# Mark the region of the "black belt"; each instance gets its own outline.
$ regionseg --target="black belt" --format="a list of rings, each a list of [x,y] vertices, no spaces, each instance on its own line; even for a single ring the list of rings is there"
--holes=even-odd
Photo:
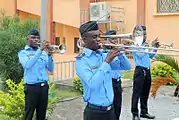
[[[103,110],[108,111],[112,109],[113,107],[113,105],[105,106],[99,106],[89,103],[87,103],[87,107],[94,109]]]
[[[136,66],[136,68],[147,70],[149,70],[149,68],[144,67],[140,66]]]
[[[121,77],[117,78],[119,79],[112,78],[113,81],[116,82],[120,82],[121,81]]]
[[[39,83],[31,84],[27,84],[27,83],[24,85],[33,86],[38,86],[42,87],[48,85],[48,83],[46,82],[41,82]]]

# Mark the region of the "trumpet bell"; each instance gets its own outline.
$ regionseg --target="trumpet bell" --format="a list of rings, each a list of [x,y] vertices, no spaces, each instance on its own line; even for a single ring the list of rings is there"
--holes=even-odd
[[[77,42],[77,47],[81,49],[85,48],[84,47],[84,43],[82,39],[80,37]]]
[[[65,53],[67,48],[65,44],[61,44],[59,45],[51,45],[49,49],[51,53],[57,53],[64,54]]]
[[[64,54],[66,51],[67,46],[64,44],[59,45],[59,49],[58,47],[59,53]]]

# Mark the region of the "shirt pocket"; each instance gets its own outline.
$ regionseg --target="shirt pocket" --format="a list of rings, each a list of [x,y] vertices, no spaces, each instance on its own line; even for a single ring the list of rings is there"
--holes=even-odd
[[[38,60],[38,63],[36,64],[38,64],[40,68],[44,68],[46,66],[47,62],[48,61],[47,56],[44,56],[42,54]]]
[[[93,74],[95,74],[98,70],[100,66],[96,64],[89,64],[89,66]]]

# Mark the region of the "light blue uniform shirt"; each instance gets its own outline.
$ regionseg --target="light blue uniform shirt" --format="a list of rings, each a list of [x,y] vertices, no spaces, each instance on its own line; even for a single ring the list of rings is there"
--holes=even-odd
[[[127,55],[123,54],[122,55],[124,59],[123,63],[122,61],[123,67],[122,66],[121,70],[130,70],[132,68],[129,60],[126,56]],[[119,70],[113,70],[113,78],[115,79],[119,79],[117,78],[121,77],[121,71]]]
[[[95,52],[85,47],[81,55],[76,58],[76,72],[78,76],[79,76],[82,83],[84,92],[83,93],[83,97],[85,102],[88,102],[95,105],[102,106],[108,106],[112,104],[113,102],[113,98],[114,96],[112,84],[113,70],[119,70],[123,69],[125,65],[122,63],[125,63],[126,60],[124,56],[122,55],[120,55],[113,60],[110,64],[106,63],[105,60],[107,54],[103,53],[100,51]]]
[[[36,50],[36,51],[27,45],[26,44],[25,49],[24,49],[18,52],[19,61],[21,64],[24,70],[24,79],[25,83],[29,84],[33,84],[43,82],[47,82],[49,78],[48,77],[47,69],[49,72],[53,72],[54,68],[54,62],[52,56],[48,56],[46,52],[39,49]]]
[[[132,52],[133,58],[135,62],[135,65],[138,66],[144,67],[149,69],[151,65],[150,60],[151,59],[155,56],[155,54],[147,53]],[[135,50],[143,51],[146,49],[140,48],[135,48]],[[147,44],[145,43],[144,43],[140,46],[144,46]],[[153,50],[153,52],[156,52],[158,50]],[[131,45],[134,46],[136,45]]]

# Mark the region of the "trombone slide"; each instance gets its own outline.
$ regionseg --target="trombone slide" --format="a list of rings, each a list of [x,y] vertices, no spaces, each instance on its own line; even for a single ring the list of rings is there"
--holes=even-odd
[[[127,33],[125,34],[121,34],[115,35],[111,35],[99,36],[102,38],[127,38],[131,39],[132,37],[132,33]]]

